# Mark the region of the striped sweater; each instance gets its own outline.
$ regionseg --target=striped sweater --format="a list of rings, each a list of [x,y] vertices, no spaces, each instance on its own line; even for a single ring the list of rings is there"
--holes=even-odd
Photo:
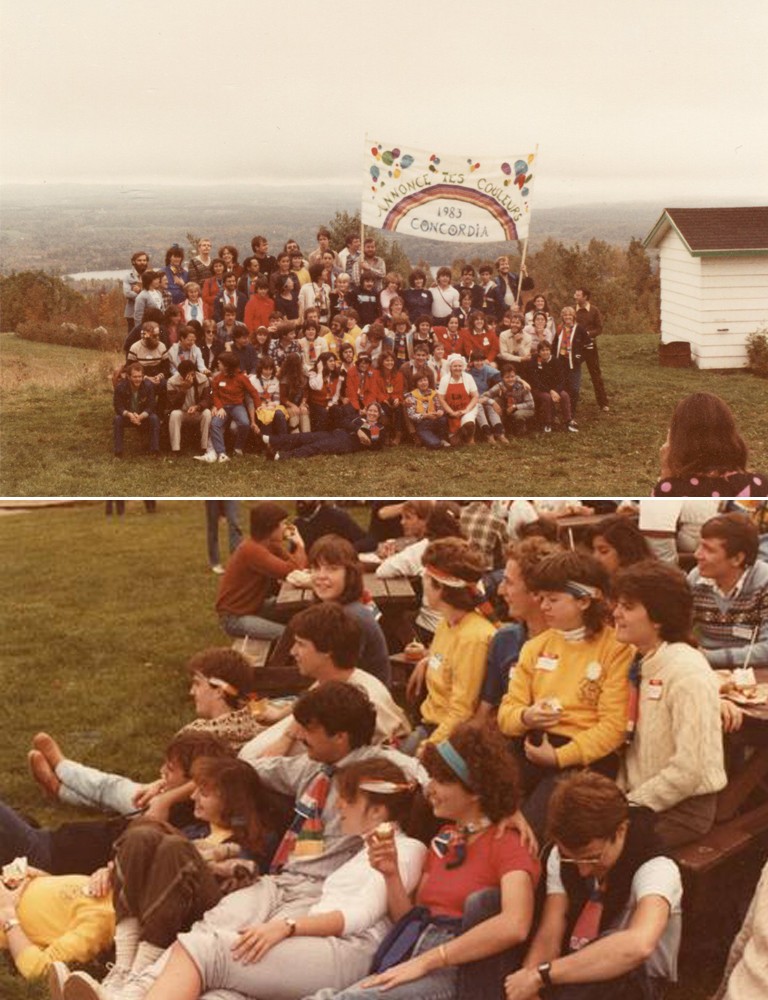
[[[749,660],[752,665],[768,665],[768,563],[759,560],[745,574],[738,593],[729,597],[722,596],[707,578],[703,578],[696,567],[687,576],[694,596],[694,629],[704,654],[713,668],[729,668],[743,665],[750,645],[753,629],[758,628],[757,638]]]

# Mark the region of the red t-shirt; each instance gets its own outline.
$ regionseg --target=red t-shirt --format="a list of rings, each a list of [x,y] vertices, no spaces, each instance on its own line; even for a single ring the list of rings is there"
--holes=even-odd
[[[513,871],[525,871],[530,875],[535,889],[540,875],[540,865],[522,844],[517,831],[508,831],[500,838],[496,837],[496,827],[492,826],[468,846],[466,857],[461,866],[451,869],[446,867],[451,860],[452,851],[445,857],[439,857],[433,849],[429,850],[422,879],[417,893],[416,904],[427,907],[433,915],[461,917],[467,897],[475,891],[498,887],[504,875]]]

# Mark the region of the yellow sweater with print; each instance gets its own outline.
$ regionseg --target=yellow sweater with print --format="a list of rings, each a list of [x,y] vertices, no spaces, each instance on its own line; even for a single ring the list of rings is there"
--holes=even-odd
[[[434,743],[447,739],[458,724],[471,718],[476,710],[486,672],[489,643],[495,632],[494,626],[478,612],[472,610],[453,626],[443,619],[438,625],[430,649],[426,678],[427,696],[421,707],[421,716],[424,721],[437,727],[428,740]]]
[[[584,766],[609,754],[621,746],[625,737],[629,694],[628,675],[635,648],[618,641],[613,628],[606,627],[597,636],[577,641],[568,640],[560,631],[550,629],[530,640],[524,645],[498,712],[498,726],[506,736],[521,737],[527,732],[522,720],[523,711],[539,700],[557,698],[563,709],[560,721],[549,731],[570,738],[569,742],[556,750],[558,768]]]
[[[54,961],[86,963],[111,946],[114,936],[115,918],[111,895],[97,899],[83,894],[83,889],[88,886],[89,878],[83,875],[45,876],[32,877],[22,894],[17,907],[17,914],[24,932],[31,943],[16,957],[16,965],[22,976],[29,980],[44,976]],[[0,930],[0,948],[8,948],[4,933]]]

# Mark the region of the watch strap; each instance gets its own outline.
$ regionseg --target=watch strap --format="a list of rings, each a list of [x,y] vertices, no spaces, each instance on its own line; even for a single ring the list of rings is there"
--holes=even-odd
[[[551,977],[551,962],[545,962],[537,965],[537,972],[539,975],[543,986],[548,988],[554,986]]]

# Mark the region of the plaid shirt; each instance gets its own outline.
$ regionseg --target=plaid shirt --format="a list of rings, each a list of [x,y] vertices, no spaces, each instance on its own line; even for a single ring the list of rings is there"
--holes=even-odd
[[[506,548],[509,542],[509,538],[505,521],[497,516],[483,501],[474,501],[462,509],[460,524],[463,534],[468,541],[479,549],[483,558],[486,570],[492,570],[502,565]]]

